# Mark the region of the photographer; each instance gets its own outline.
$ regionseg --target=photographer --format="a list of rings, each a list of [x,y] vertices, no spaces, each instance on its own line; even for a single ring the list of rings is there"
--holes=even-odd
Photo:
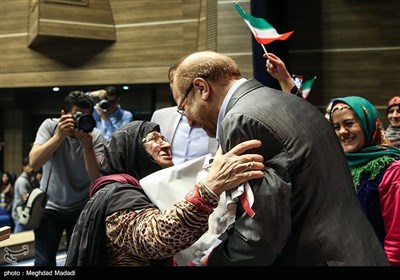
[[[29,194],[33,190],[32,186],[30,182],[30,178],[34,172],[33,168],[29,164],[29,158],[25,157],[22,162],[22,173],[18,177],[14,185],[14,194],[12,208],[12,216],[15,225],[13,233],[16,233],[24,231],[30,230],[29,226],[21,224],[19,221],[19,216],[17,208],[20,205],[25,203]]]
[[[96,122],[96,126],[103,134],[104,140],[108,139],[111,134],[118,128],[125,124],[130,122],[134,120],[134,115],[130,111],[122,109],[119,104],[121,93],[113,86],[109,86],[104,89],[91,92],[89,95],[96,101],[95,108],[93,112],[93,116]]]
[[[99,177],[99,159],[102,153],[104,140],[101,132],[97,129],[91,115],[94,105],[92,98],[80,91],[73,91],[66,97],[64,106],[59,119],[46,119],[39,128],[33,145],[29,155],[30,164],[33,169],[37,170],[43,167],[43,175],[40,188],[47,191],[49,196],[43,218],[39,227],[34,229],[35,237],[35,266],[56,266],[56,256],[63,231],[66,230],[68,244],[76,221],[87,201],[91,182]]]

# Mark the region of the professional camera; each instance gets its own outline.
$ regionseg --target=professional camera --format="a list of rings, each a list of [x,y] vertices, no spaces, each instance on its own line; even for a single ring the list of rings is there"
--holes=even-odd
[[[89,132],[93,131],[93,130],[96,125],[96,123],[92,115],[85,115],[80,112],[75,112],[77,113],[73,114],[73,117],[75,121],[75,127],[80,129],[85,132]]]
[[[110,104],[107,99],[100,100],[100,98],[98,97],[92,97],[93,101],[105,112],[109,109],[110,105]]]

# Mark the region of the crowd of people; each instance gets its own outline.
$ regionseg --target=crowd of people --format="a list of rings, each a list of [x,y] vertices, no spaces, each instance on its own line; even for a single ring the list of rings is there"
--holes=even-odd
[[[399,194],[400,180],[400,150],[391,146],[386,136],[377,111],[369,101],[361,97],[355,96],[334,99],[331,111],[331,121],[345,153],[351,172],[355,189],[361,206],[384,249],[389,262],[394,265],[400,265],[400,239],[399,235],[400,229],[400,198]]]
[[[41,224],[35,229],[35,266],[55,266],[59,243],[63,232],[67,234],[67,266],[175,266],[174,255],[194,244],[209,229],[209,217],[218,205],[222,195],[231,196],[242,186],[246,185],[235,205],[235,218],[214,248],[200,258],[196,265],[211,266],[400,266],[400,191],[400,96],[391,97],[387,105],[388,128],[384,128],[377,110],[367,99],[356,96],[333,98],[326,116],[302,97],[301,89],[294,82],[283,61],[276,54],[266,53],[266,72],[280,82],[281,90],[273,89],[255,80],[243,78],[237,64],[231,57],[212,51],[202,51],[187,55],[172,65],[168,73],[172,97],[177,105],[155,111],[150,121],[134,120],[134,115],[118,104],[120,96],[112,87],[90,93],[72,91],[66,98],[59,117],[46,119],[40,126],[28,157],[23,160],[23,170],[14,185],[7,173],[3,174],[2,194],[13,206],[23,202],[33,187],[46,188],[49,197]],[[162,212],[141,187],[139,180],[155,172],[171,167],[210,153],[214,156],[206,176],[194,185],[189,192],[169,209]],[[88,129],[77,124],[77,116],[93,116],[93,126]],[[11,210],[16,232],[30,229],[18,223],[18,215]],[[94,102],[93,97],[108,101],[108,106]],[[36,170],[43,170],[43,179],[36,179]]]
[[[223,241],[201,260],[202,264],[212,266],[234,266],[303,265],[307,266],[326,265],[387,265],[387,260],[382,247],[361,208],[357,198],[352,179],[345,157],[332,127],[314,106],[295,95],[285,94],[261,84],[254,79],[248,80],[242,77],[236,63],[230,57],[214,52],[206,51],[191,54],[182,61],[175,75],[174,87],[179,94],[176,101],[181,112],[185,114],[192,125],[200,126],[207,131],[208,135],[217,137],[224,153],[228,151],[236,144],[249,139],[259,139],[264,144],[256,151],[264,157],[266,169],[263,180],[254,180],[249,182],[254,200],[252,217],[240,203],[237,208],[236,219]]]
[[[3,172],[2,175],[1,194],[0,213],[1,227],[8,226],[11,228],[11,232],[15,233],[22,231],[29,230],[29,228],[19,227],[16,211],[16,206],[25,202],[28,195],[33,189],[40,187],[40,184],[42,171],[41,169],[34,171],[30,166],[28,157],[25,157],[22,161],[22,172],[18,177],[16,174],[8,172]],[[21,179],[26,177],[26,181]]]
[[[400,196],[398,191],[400,186],[400,152],[399,148],[400,132],[400,97],[396,96],[390,99],[387,105],[387,116],[390,124],[385,131],[377,109],[367,99],[357,96],[344,97],[331,99],[325,113],[325,118],[332,124],[346,157],[352,176],[355,190],[362,209],[373,228],[384,250],[389,263],[394,266],[400,266],[400,227],[398,214],[400,209]],[[273,54],[264,56],[268,59],[266,63],[267,71],[277,79],[282,87],[286,84],[290,76],[283,62]],[[270,69],[279,69],[280,74]]]

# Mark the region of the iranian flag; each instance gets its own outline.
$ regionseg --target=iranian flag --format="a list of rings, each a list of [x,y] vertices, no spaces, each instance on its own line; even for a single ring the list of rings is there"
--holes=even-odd
[[[310,92],[314,82],[316,78],[315,76],[314,78],[306,81],[302,83],[301,89],[302,89],[303,98],[306,99],[307,99],[308,96]]]
[[[256,40],[260,44],[268,44],[276,40],[285,40],[294,32],[292,31],[283,34],[279,34],[274,27],[269,24],[268,22],[261,18],[257,18],[245,13],[245,12],[237,2],[234,3],[235,8],[245,22],[248,26],[253,34]]]

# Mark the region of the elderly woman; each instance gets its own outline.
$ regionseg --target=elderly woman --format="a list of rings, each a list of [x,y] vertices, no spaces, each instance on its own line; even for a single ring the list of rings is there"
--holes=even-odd
[[[387,137],[390,141],[392,146],[399,148],[400,148],[400,96],[395,96],[389,100],[387,108],[387,116],[390,124],[389,125],[386,130],[386,135]]]
[[[257,139],[243,142],[224,155],[219,151],[206,178],[194,186],[192,190],[169,210],[162,212],[152,203],[140,186],[138,180],[158,170],[172,166],[171,146],[161,133],[158,124],[145,121],[133,121],[116,131],[107,141],[104,148],[104,158],[101,162],[101,177],[92,184],[90,191],[91,198],[83,210],[74,230],[66,261],[66,266],[143,266],[158,265],[165,266],[172,265],[173,255],[191,245],[208,229],[208,218],[218,204],[220,193],[235,187],[248,180],[262,178],[264,173],[263,157],[256,154],[241,154],[250,149],[258,148],[261,144]]]
[[[331,114],[331,121],[347,158],[350,167],[358,197],[362,207],[384,248],[387,258],[391,265],[400,265],[400,151],[388,145],[390,142],[386,139],[384,131],[376,109],[368,100],[355,96],[333,99]]]

